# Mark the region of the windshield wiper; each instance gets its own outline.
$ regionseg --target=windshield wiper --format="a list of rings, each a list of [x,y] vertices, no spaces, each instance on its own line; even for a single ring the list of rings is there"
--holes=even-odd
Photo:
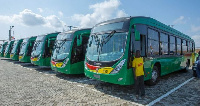
[[[99,59],[101,52],[103,48],[103,45],[107,43],[110,39],[111,37],[112,39],[112,37],[116,32],[116,30],[112,30],[114,31],[110,31],[112,32],[110,33],[104,38],[100,39],[97,35],[98,34],[94,34],[94,35],[93,34],[92,38],[91,42],[93,40],[93,36],[94,36],[94,37],[97,47],[98,56],[97,60],[99,61]],[[89,43],[90,45],[90,42]]]
[[[65,40],[61,40],[59,41],[63,41],[59,43],[57,40],[56,45],[55,49],[58,54],[60,49],[63,45],[64,45],[66,41],[70,41],[71,40],[63,39]]]
[[[116,30],[112,30],[114,31],[110,31],[112,32],[104,38],[102,39],[102,43],[105,44],[111,39],[109,38],[113,38],[112,37],[116,32]]]

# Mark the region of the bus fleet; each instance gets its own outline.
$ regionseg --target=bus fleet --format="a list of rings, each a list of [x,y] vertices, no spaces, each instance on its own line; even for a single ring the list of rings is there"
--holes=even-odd
[[[85,74],[85,76],[94,79],[115,84],[124,85],[130,85],[134,84],[134,78],[132,68],[132,63],[136,50],[141,50],[141,55],[144,60],[144,68],[147,74],[145,78],[145,82],[149,85],[154,85],[158,82],[160,77],[176,71],[184,69],[187,70],[187,68],[193,64],[195,60],[194,56],[195,48],[195,44],[194,40],[190,37],[150,17],[122,17],[124,18],[119,18],[105,21],[97,24],[92,28],[88,28],[72,30],[61,32],[50,33],[42,35],[21,39],[13,41],[4,42],[0,49],[0,56],[3,57],[22,62],[28,62],[40,66],[50,66],[52,70],[57,71],[61,73],[68,74]]]

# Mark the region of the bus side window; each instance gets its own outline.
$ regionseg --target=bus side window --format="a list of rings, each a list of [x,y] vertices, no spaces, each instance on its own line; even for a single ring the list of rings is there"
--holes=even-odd
[[[89,37],[88,36],[84,36],[82,37],[83,39],[82,43],[83,47],[82,45],[83,50],[82,48],[83,52],[82,50],[83,54],[82,52],[83,55],[82,56],[82,62],[85,58],[85,55],[88,41]]]
[[[51,53],[49,55],[51,56],[53,51],[55,40],[52,40],[50,43],[49,47],[50,49],[49,53]]]
[[[19,42],[17,49],[17,55],[19,55],[20,49],[21,42],[20,44]]]
[[[169,44],[169,39],[168,41],[169,38],[167,34],[161,33],[160,34],[160,54],[163,55],[168,55],[169,53],[169,46],[168,48]]]
[[[85,57],[86,50],[89,37],[85,36],[82,36],[82,44],[79,46],[77,46],[77,37],[75,38],[72,50],[72,59],[71,60],[72,64],[75,63],[82,61],[84,61]]]
[[[175,55],[176,54],[175,41],[175,37],[171,35],[170,36],[170,55]]]
[[[50,57],[53,51],[53,48],[55,40],[47,40],[47,44],[46,42],[45,47],[46,45],[45,50],[45,57]],[[50,45],[48,45],[48,41],[50,41]],[[49,47],[48,48],[48,46],[49,46]]]
[[[27,55],[27,56],[31,56],[32,48],[33,50],[34,41],[31,41],[28,46]]]
[[[77,46],[77,36],[74,40],[74,41],[71,54],[71,59],[72,57],[71,62],[72,64],[77,62],[80,61],[80,52],[82,51],[80,47],[81,46]]]
[[[140,48],[141,52],[141,56],[145,56],[146,54],[146,39],[145,35],[140,35],[140,46],[141,50]]]
[[[159,54],[159,41],[158,32],[157,31],[152,29],[148,29],[148,56],[158,56]]]
[[[136,50],[140,50],[141,52],[141,56],[146,56],[146,37],[147,36],[140,34],[140,40],[138,41],[135,40],[135,33],[133,32],[135,32],[133,28],[132,31],[133,33],[131,35],[131,42],[130,46],[131,44],[130,50],[132,53],[132,55],[134,55],[136,51]]]

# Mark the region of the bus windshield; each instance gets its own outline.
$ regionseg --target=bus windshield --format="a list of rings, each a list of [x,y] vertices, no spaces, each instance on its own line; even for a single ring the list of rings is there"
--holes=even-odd
[[[95,61],[103,61],[105,62],[110,61],[114,61],[119,59],[123,56],[125,49],[126,41],[128,33],[129,21],[121,21],[123,22],[118,22],[106,24],[101,24],[96,26],[92,29],[92,33],[89,39],[87,51],[86,56],[88,60]]]
[[[106,33],[104,34],[96,35],[92,35],[90,36],[88,46],[87,53],[86,55],[89,60],[94,61],[113,61],[119,59],[123,54],[125,50],[125,46],[126,42],[127,32],[117,32],[110,38],[105,39],[105,38],[110,35]]]
[[[5,53],[8,53],[9,48],[9,44],[10,44],[9,42],[6,46]]]
[[[3,46],[4,45],[0,46],[0,52],[4,51],[3,50]]]
[[[20,49],[20,53],[18,54],[23,55],[26,51],[26,50],[28,43],[28,39],[24,39],[21,45]]]
[[[31,56],[35,57],[36,55],[36,57],[39,56],[42,51],[43,43],[44,45],[44,40],[45,36],[39,36],[37,37],[32,50]]]
[[[11,52],[12,54],[15,53],[16,49],[17,49],[17,45],[18,41],[15,41],[13,45],[13,48]]]
[[[56,44],[55,42],[55,47],[52,58],[54,60],[64,60],[69,54],[72,40],[73,34],[69,33],[67,34],[59,34],[57,37]]]

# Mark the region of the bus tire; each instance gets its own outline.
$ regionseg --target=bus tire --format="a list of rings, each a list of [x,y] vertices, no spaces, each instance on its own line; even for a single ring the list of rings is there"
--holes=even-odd
[[[186,67],[181,71],[184,72],[186,72],[184,73],[188,72],[189,68],[189,64],[187,60],[186,65]]]
[[[193,77],[197,77],[197,74],[195,70],[193,70]]]
[[[151,86],[156,85],[159,80],[160,74],[159,68],[156,66],[154,66],[152,72],[151,79],[146,82],[146,84]]]

